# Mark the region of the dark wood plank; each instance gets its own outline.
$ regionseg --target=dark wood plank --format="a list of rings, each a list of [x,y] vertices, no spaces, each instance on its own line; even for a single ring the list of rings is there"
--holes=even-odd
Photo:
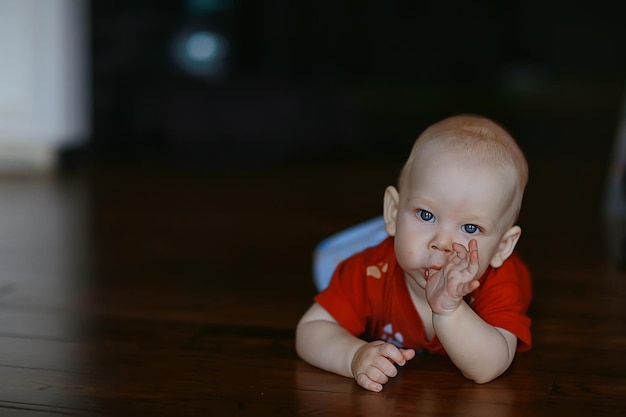
[[[42,369],[24,368],[5,366],[0,366],[0,412],[4,414],[5,410],[12,411],[17,415],[21,412],[26,413],[32,411],[34,416],[38,413],[51,413],[84,416],[98,414],[98,408],[88,395],[91,383],[86,376],[77,373],[73,373]]]

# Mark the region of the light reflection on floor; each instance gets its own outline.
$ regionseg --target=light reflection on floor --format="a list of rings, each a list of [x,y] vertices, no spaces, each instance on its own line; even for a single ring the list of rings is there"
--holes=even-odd
[[[81,351],[86,325],[83,314],[85,306],[90,253],[88,208],[89,198],[88,188],[83,181],[62,179],[54,176],[32,178],[0,178],[0,394],[0,402],[33,404],[40,397],[41,405],[66,408],[87,407],[87,400],[76,397],[84,382],[78,377],[85,365],[85,352]],[[33,395],[34,390],[42,390],[40,395]]]

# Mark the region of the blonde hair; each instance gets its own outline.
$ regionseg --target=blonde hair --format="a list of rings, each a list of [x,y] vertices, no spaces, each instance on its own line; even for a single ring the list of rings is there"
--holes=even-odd
[[[521,206],[522,197],[528,181],[528,167],[526,159],[522,151],[514,139],[502,126],[490,119],[480,116],[464,114],[447,118],[430,126],[416,139],[411,152],[400,174],[399,185],[401,190],[405,185],[417,154],[427,145],[432,144],[467,155],[471,159],[494,166],[513,168],[517,174],[518,180],[514,214],[514,221],[517,217]]]

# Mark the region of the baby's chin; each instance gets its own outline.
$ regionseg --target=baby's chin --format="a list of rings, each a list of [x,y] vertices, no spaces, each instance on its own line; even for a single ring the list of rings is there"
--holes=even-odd
[[[410,287],[413,289],[419,289],[423,291],[424,291],[426,286],[426,282],[427,282],[422,272],[420,271],[414,271],[416,272],[410,274],[406,273],[405,274],[406,279],[411,283]]]

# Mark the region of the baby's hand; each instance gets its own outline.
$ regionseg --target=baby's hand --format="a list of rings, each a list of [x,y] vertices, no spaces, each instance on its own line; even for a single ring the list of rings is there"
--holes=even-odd
[[[361,346],[354,355],[351,366],[352,373],[357,383],[364,388],[371,391],[380,392],[383,388],[383,384],[387,383],[389,379],[396,376],[398,372],[394,364],[402,366],[416,355],[414,349],[401,349],[391,344],[381,341],[374,341]]]
[[[453,243],[453,248],[455,254],[442,269],[439,273],[435,274],[427,281],[426,288],[426,296],[429,304],[433,312],[437,314],[449,314],[455,311],[461,303],[464,296],[472,292],[480,285],[477,274],[478,270],[478,245],[476,240],[472,239],[469,243],[469,251],[462,245],[457,243]]]

